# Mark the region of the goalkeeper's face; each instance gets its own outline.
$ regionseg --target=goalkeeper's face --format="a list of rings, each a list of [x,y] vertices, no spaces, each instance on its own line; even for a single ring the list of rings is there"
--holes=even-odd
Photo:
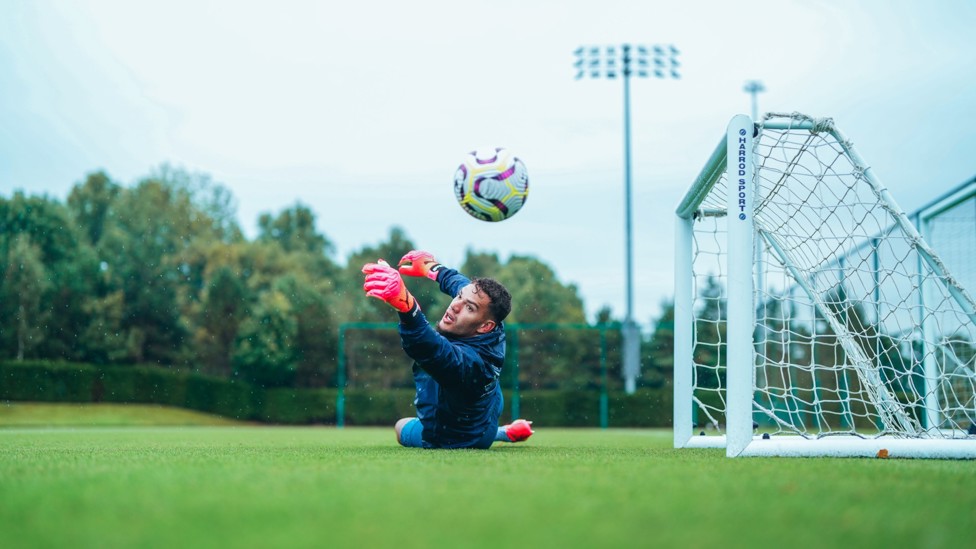
[[[491,317],[490,306],[490,299],[487,294],[478,290],[474,284],[467,284],[454,298],[437,325],[438,330],[442,333],[462,338],[489,332],[496,327],[496,323]]]

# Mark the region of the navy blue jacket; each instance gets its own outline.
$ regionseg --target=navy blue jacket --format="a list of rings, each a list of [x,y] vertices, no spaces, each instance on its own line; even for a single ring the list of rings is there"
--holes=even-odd
[[[465,338],[457,338],[436,332],[419,308],[415,307],[410,313],[401,313],[399,328],[403,348],[409,357],[435,380],[439,386],[433,433],[425,424],[424,441],[437,448],[465,448],[472,447],[487,448],[496,435],[502,404],[502,397],[499,381],[505,355],[505,331],[501,323],[490,332]],[[454,297],[471,281],[454,269],[442,268],[437,276],[441,291]]]

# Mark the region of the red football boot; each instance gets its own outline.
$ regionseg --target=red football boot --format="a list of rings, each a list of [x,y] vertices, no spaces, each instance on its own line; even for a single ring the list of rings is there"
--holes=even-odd
[[[504,426],[505,431],[507,436],[511,442],[519,442],[527,440],[534,432],[531,427],[532,422],[522,419],[517,419],[508,425]]]

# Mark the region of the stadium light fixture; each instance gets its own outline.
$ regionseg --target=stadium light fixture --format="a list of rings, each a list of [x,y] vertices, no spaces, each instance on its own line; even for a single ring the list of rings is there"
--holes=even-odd
[[[661,79],[680,79],[678,56],[680,52],[672,45],[634,45],[625,43],[618,46],[581,46],[574,50],[577,80],[587,77],[615,79],[619,76],[623,80],[624,102],[624,123],[625,247],[626,317],[622,327],[623,345],[623,371],[626,392],[631,395],[636,389],[636,379],[640,372],[640,331],[633,317],[633,266],[631,167],[630,92],[630,79],[655,77]]]

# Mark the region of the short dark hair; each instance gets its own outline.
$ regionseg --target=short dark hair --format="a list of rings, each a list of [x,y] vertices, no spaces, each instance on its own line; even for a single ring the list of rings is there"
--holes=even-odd
[[[480,291],[485,293],[488,297],[490,301],[489,310],[492,317],[497,323],[501,323],[507,317],[511,310],[511,294],[501,283],[494,279],[490,278],[474,278],[471,282]]]

